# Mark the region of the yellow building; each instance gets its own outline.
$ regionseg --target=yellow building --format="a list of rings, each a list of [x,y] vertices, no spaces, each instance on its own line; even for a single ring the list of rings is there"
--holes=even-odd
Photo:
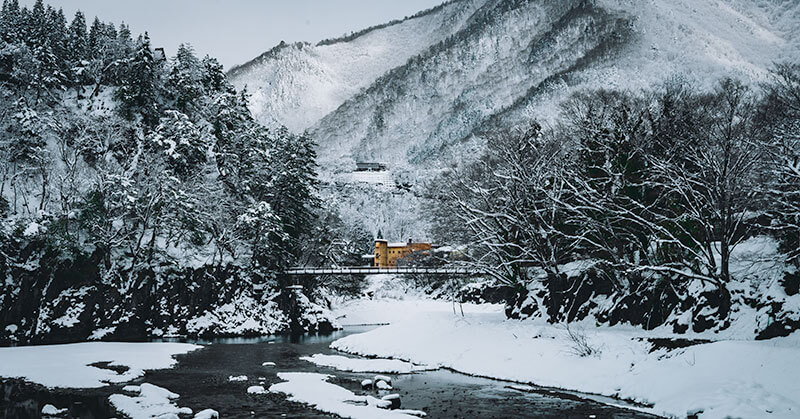
[[[417,243],[410,240],[407,242],[391,243],[382,239],[375,240],[374,259],[373,267],[395,267],[398,260],[403,258],[414,252],[421,251],[427,251],[432,249],[431,243]]]

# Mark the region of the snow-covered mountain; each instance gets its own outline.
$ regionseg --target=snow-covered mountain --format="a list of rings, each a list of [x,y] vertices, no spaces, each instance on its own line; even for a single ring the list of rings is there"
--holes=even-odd
[[[229,73],[238,87],[248,86],[253,113],[264,123],[281,123],[296,131],[310,130],[320,145],[323,167],[333,168],[356,159],[385,161],[399,167],[445,161],[474,135],[499,123],[506,125],[531,116],[546,121],[554,117],[555,102],[582,87],[635,89],[653,86],[679,73],[703,86],[711,85],[718,77],[731,74],[750,82],[762,80],[768,67],[775,61],[797,56],[800,5],[794,0],[570,0],[548,1],[520,0],[454,0],[409,18],[370,29],[343,38],[312,45],[305,43],[283,44]]]
[[[369,86],[379,77],[388,71],[404,64],[412,57],[459,31],[484,0],[468,0],[449,2],[406,19],[367,29],[339,39],[326,40],[314,45],[304,42],[290,44],[282,43],[246,64],[233,68],[229,73],[239,88],[247,86],[252,96],[252,107],[263,124],[280,123],[295,131],[301,131],[310,127],[361,90]]]
[[[800,57],[800,2],[793,0],[453,0],[414,16],[313,45],[306,43],[282,44],[228,73],[238,88],[248,87],[253,114],[264,124],[280,123],[295,131],[309,131],[318,144],[323,180],[346,183],[355,161],[381,161],[408,179],[416,198],[372,191],[375,199],[343,200],[341,206],[356,219],[361,214],[380,214],[378,224],[361,220],[374,233],[405,224],[404,233],[426,236],[424,223],[398,218],[396,206],[406,207],[417,201],[421,190],[412,188],[443,166],[478,155],[485,133],[497,127],[508,127],[533,118],[546,124],[556,119],[559,101],[584,88],[638,89],[652,87],[678,75],[702,87],[711,87],[722,77],[734,76],[752,84],[764,80],[773,62]]]

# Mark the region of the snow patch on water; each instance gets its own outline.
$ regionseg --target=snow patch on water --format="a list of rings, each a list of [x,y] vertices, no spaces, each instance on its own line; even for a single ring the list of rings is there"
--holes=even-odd
[[[178,417],[178,415],[188,415],[192,414],[192,409],[178,407],[174,401],[180,396],[164,388],[147,383],[144,383],[139,386],[127,386],[128,390],[133,390],[138,387],[138,395],[134,396],[130,396],[121,394],[114,394],[109,397],[109,402],[113,405],[116,410],[133,419],[157,418],[170,417]]]
[[[306,403],[318,410],[348,418],[362,419],[403,418],[412,418],[424,416],[424,412],[408,410],[386,410],[378,406],[387,406],[386,401],[369,396],[359,396],[344,388],[327,381],[334,376],[324,374],[296,372],[278,373],[278,377],[285,382],[270,385],[269,392],[289,395],[289,400],[302,403]]]
[[[388,359],[371,359],[353,358],[337,355],[313,354],[315,355],[301,357],[300,359],[313,363],[319,366],[330,367],[342,371],[356,372],[360,373],[365,372],[376,372],[402,374],[406,374],[414,372],[435,369],[424,365],[416,365],[412,363],[398,360]]]

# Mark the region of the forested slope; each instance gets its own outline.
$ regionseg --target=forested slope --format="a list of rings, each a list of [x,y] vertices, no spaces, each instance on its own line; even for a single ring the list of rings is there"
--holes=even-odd
[[[247,98],[234,90],[216,59],[196,57],[189,45],[183,45],[168,59],[152,46],[147,34],[133,36],[127,27],[94,20],[89,26],[80,12],[68,23],[63,13],[38,1],[32,8],[21,8],[15,0],[4,1],[0,19],[0,267],[0,341],[21,343],[194,334],[265,334],[289,329],[290,320],[275,297],[282,284],[276,274],[314,248],[303,248],[312,230],[317,244],[329,237],[314,230],[319,206],[316,199],[315,156],[312,140],[278,127],[267,129],[256,122],[247,107]],[[302,297],[303,328],[331,327],[321,310]]]

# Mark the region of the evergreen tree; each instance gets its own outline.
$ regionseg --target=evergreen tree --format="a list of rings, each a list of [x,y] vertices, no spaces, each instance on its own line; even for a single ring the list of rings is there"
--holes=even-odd
[[[223,66],[214,58],[207,56],[202,60],[203,72],[202,81],[206,90],[213,92],[223,92],[232,90],[232,86],[227,82]]]
[[[68,57],[74,68],[82,68],[82,61],[88,61],[89,57],[89,42],[85,17],[81,11],[77,11],[70,25],[68,33]]]
[[[100,51],[102,46],[104,31],[103,32],[104,26],[98,17],[95,17],[89,30],[88,37],[88,48],[90,57],[95,58],[100,56]]]
[[[152,136],[151,141],[159,153],[163,153],[170,172],[180,179],[185,180],[194,175],[198,175],[202,165],[206,163],[209,146],[209,142],[204,133],[184,114],[178,111],[168,110],[161,119]]]
[[[136,48],[124,71],[125,76],[117,90],[115,96],[119,103],[119,112],[125,119],[132,120],[140,118],[144,125],[151,128],[157,124],[159,108],[158,99],[158,76],[149,37],[146,33],[138,39]]]
[[[318,204],[315,192],[317,187],[316,170],[316,154],[312,139],[304,135],[294,135],[288,132],[284,127],[275,132],[273,150],[271,154],[269,193],[271,200],[272,208],[281,220],[288,240],[287,244],[289,252],[293,257],[292,262],[299,256],[302,244],[300,239],[311,225],[313,220],[313,210]]]
[[[125,57],[129,56],[132,50],[133,41],[131,33],[129,27],[125,23],[121,23],[117,38],[118,43],[118,47],[120,51],[120,55]]]
[[[1,13],[0,11],[0,35],[5,42],[12,43],[16,43],[22,39],[22,30],[21,25],[23,24],[20,7],[19,8],[18,0],[4,0]]]
[[[178,110],[191,116],[197,113],[201,105],[200,100],[204,95],[203,88],[203,68],[200,62],[195,56],[191,46],[184,44],[180,44],[169,75],[166,85],[168,91],[171,95]]]

